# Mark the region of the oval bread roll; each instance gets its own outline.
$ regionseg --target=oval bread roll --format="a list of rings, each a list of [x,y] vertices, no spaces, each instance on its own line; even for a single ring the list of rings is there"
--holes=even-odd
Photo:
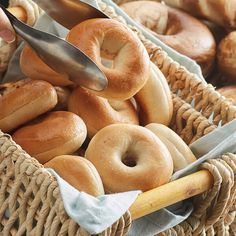
[[[31,123],[17,130],[12,136],[13,140],[23,148],[27,152],[32,156],[36,158],[42,165],[54,157],[60,155],[71,154],[80,148],[84,141],[86,137],[87,133],[86,127],[82,119],[78,116],[70,112],[64,111],[59,111],[55,112],[51,112]]]
[[[9,132],[18,127],[46,112],[50,110],[56,106],[57,102],[57,95],[55,90],[53,86],[46,81],[34,80],[26,80],[20,81],[10,84],[8,83],[6,89],[1,93],[3,94],[0,98],[0,129],[4,132]]]
[[[44,164],[44,167],[54,169],[60,176],[62,178],[65,180],[74,187],[80,191],[82,191],[94,196],[104,195],[104,190],[102,182],[100,177],[96,169],[92,163],[88,160],[84,158],[79,156],[69,155],[62,155],[54,158],[48,162]]]
[[[145,127],[150,130],[155,134],[156,134],[159,139],[165,144],[171,155],[173,160],[174,166],[174,171],[177,171],[184,168],[185,167],[196,160],[196,158],[190,149],[187,145],[176,133],[166,126],[161,124],[153,123],[146,125]]]

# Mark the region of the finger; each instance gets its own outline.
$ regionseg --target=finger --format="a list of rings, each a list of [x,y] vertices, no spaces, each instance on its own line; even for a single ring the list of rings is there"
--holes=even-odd
[[[10,23],[10,22],[5,14],[2,10],[1,8],[0,11],[0,37],[4,39],[3,40],[9,43],[14,41],[15,39],[15,33]]]

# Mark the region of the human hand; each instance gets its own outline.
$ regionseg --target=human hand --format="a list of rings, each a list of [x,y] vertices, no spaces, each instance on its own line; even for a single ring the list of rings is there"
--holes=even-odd
[[[15,39],[15,33],[12,27],[10,22],[5,14],[1,8],[0,11],[0,37],[5,41],[9,43],[13,42]]]

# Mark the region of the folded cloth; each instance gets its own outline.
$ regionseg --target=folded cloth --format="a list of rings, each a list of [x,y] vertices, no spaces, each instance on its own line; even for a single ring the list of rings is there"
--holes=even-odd
[[[51,169],[46,169],[56,177],[60,190],[65,209],[68,214],[74,221],[78,222],[81,227],[85,229],[91,234],[95,234],[99,233],[103,231],[110,226],[115,222],[125,213],[135,200],[138,195],[142,191],[131,191],[123,193],[111,194],[104,195],[96,197],[90,195],[83,192],[80,192],[70,185],[58,175],[55,171]]]

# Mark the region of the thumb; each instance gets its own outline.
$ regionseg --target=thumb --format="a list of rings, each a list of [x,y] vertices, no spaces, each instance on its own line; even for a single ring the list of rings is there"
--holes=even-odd
[[[2,10],[1,8],[0,10],[0,37],[5,41],[9,43],[13,42],[15,39],[15,33],[10,23],[10,22],[5,14]]]

